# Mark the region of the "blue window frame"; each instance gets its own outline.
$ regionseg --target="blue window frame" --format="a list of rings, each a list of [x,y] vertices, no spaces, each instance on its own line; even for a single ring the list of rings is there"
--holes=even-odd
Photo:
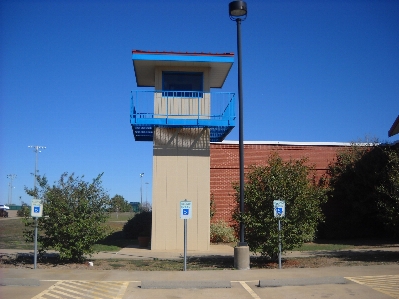
[[[162,84],[163,96],[178,97],[202,97],[203,91],[203,72],[170,72],[166,71],[162,73]]]

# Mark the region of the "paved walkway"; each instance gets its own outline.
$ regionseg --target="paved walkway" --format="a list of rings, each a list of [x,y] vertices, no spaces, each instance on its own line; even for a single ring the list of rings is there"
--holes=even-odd
[[[161,259],[181,259],[184,255],[183,250],[169,250],[167,251],[151,250],[144,248],[140,248],[137,246],[129,246],[117,252],[112,252],[104,251],[94,254],[91,259],[136,259],[140,260],[145,259],[152,259],[156,258]],[[388,247],[374,247],[362,249],[334,250],[304,251],[293,251],[283,254],[283,257],[300,257],[319,256],[352,255],[360,253],[377,252],[399,252],[399,243]],[[187,257],[213,257],[215,258],[230,257],[234,256],[234,248],[227,245],[211,245],[209,251],[187,251]],[[0,249],[0,255],[15,254],[19,253],[22,254],[33,254],[33,250],[4,249]],[[48,253],[54,253],[54,251],[48,251]],[[252,254],[251,256],[256,256]]]

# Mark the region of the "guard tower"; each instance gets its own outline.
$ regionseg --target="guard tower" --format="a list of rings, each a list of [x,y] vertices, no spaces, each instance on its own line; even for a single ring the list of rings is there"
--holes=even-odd
[[[215,54],[168,52],[156,52],[133,50],[132,57],[137,86],[147,88],[137,91],[132,91],[130,119],[135,141],[153,141],[152,224],[151,250],[168,250],[183,249],[183,220],[180,220],[180,201],[186,199],[192,202],[192,219],[188,220],[188,250],[209,250],[210,226],[210,142],[222,141],[235,126],[235,103],[234,94],[229,92],[211,92],[211,88],[218,88],[222,87],[234,61],[234,53]]]

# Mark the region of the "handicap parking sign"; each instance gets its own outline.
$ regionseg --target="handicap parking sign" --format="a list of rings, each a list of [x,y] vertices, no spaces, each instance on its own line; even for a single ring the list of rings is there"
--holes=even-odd
[[[31,217],[42,217],[43,211],[43,204],[42,200],[38,199],[32,199],[31,206]]]
[[[191,219],[192,217],[192,203],[191,201],[183,200],[185,201],[180,201],[180,219]]]
[[[285,217],[285,201],[275,200],[273,201],[274,217]]]

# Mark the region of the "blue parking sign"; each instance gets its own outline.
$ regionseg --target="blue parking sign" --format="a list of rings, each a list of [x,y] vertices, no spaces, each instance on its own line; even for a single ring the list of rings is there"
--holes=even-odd
[[[274,217],[285,217],[285,201],[281,200],[275,200],[273,201]]]
[[[42,217],[43,213],[43,204],[42,200],[38,199],[32,199],[31,206],[31,216],[34,217]]]
[[[180,219],[191,219],[192,217],[192,202],[190,201],[185,200],[180,202]]]

